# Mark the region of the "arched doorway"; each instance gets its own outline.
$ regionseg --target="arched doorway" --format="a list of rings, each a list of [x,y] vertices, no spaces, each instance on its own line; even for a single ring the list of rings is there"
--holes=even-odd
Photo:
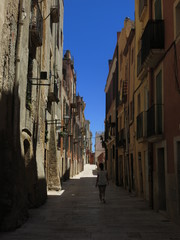
[[[36,190],[36,181],[37,175],[36,164],[31,153],[31,145],[28,139],[26,139],[23,141],[24,151],[25,169],[26,177],[27,190],[28,196],[28,204],[30,208],[34,206],[36,201],[35,202]]]

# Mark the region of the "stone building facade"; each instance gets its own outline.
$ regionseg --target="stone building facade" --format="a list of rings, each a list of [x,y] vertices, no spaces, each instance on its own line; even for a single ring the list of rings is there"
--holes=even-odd
[[[84,164],[90,163],[90,155],[92,151],[92,132],[90,130],[90,122],[89,120],[85,120],[84,127],[85,132],[84,139],[85,155],[84,160]]]
[[[179,203],[179,168],[180,150],[179,109],[180,95],[179,86],[180,80],[179,73],[180,63],[179,58],[180,52],[180,30],[179,25],[180,1],[167,1],[163,0],[143,1],[135,1],[135,25],[127,29],[127,24],[131,20],[125,19],[124,29],[118,35],[118,54],[117,58],[118,72],[117,77],[118,91],[111,99],[116,98],[116,112],[112,110],[113,102],[111,105],[110,112],[106,114],[106,122],[108,114],[117,114],[115,125],[116,131],[115,139],[116,147],[116,163],[115,166],[109,153],[106,154],[107,168],[110,163],[109,169],[115,168],[115,174],[116,184],[120,185],[148,201],[150,206],[157,211],[161,211],[174,221],[180,224]],[[105,143],[107,149],[109,145],[109,129],[106,126]],[[107,85],[112,68],[110,68],[105,90],[106,96],[106,109],[108,104]],[[125,86],[120,82],[123,80],[127,81]],[[111,139],[114,134],[110,134]]]
[[[128,123],[130,122],[129,115],[129,102],[132,101],[132,94],[129,87],[133,85],[134,77],[134,64],[132,61],[132,54],[133,52],[131,47],[131,43],[133,36],[134,22],[127,17],[124,21],[124,27],[118,35],[117,44],[117,52],[118,50],[117,59],[117,87],[118,91],[116,94],[116,137],[116,169],[117,167],[116,174],[116,183],[126,188],[130,188],[131,180],[131,176],[130,169],[133,163],[129,161],[130,141],[129,142],[131,124]]]
[[[135,117],[139,114],[145,114],[141,121],[144,130],[137,140],[136,146],[139,146],[139,140],[144,147],[137,147],[136,157],[138,158],[139,166],[142,170],[142,177],[138,172],[139,182],[137,189],[138,195],[141,195],[150,202],[150,206],[158,211],[162,211],[169,217],[180,224],[179,203],[179,175],[178,171],[179,167],[180,152],[179,137],[180,136],[179,123],[180,116],[179,111],[180,94],[179,87],[180,78],[179,74],[180,64],[180,60],[178,57],[180,54],[180,36],[179,25],[180,1],[174,1],[154,0],[152,1],[141,1],[135,5],[136,9],[136,30],[137,28],[136,47],[137,51],[135,57],[137,61],[136,88],[138,88],[135,98],[137,108],[135,110]],[[138,104],[140,107],[138,110]]]
[[[99,165],[98,158],[102,153],[105,153],[105,150],[102,145],[102,140],[101,140],[104,135],[104,132],[100,131],[98,131],[97,133],[96,131],[95,140],[95,151],[94,158],[94,162],[97,166]],[[92,162],[93,160],[93,155],[91,161]],[[105,164],[105,161],[104,162]]]
[[[1,1],[2,8],[1,19],[2,19],[1,30],[4,33],[1,38],[1,67],[0,71],[1,75],[1,96],[2,106],[1,110],[6,109],[5,114],[1,116],[1,140],[2,154],[1,162],[2,166],[1,171],[1,183],[2,189],[1,206],[3,213],[1,220],[3,229],[11,229],[16,227],[22,223],[28,214],[28,208],[37,207],[45,202],[47,197],[47,182],[49,186],[56,186],[56,189],[60,189],[60,181],[56,176],[54,179],[54,172],[57,171],[57,160],[55,156],[56,140],[54,125],[47,129],[49,121],[53,120],[56,113],[58,98],[54,100],[55,88],[56,81],[62,78],[62,71],[60,70],[57,75],[57,69],[62,69],[62,55],[63,41],[62,37],[63,25],[63,12],[63,1],[56,1],[55,6],[49,1],[39,2],[35,0],[29,1],[21,0],[19,1]],[[49,131],[49,148],[45,139],[45,131]],[[53,81],[50,72],[53,71]],[[54,45],[55,38],[57,40]],[[6,147],[2,146],[6,143]],[[52,159],[51,163],[48,159]]]
[[[106,107],[105,128],[105,132],[106,152],[106,164],[109,178],[114,182],[116,181],[116,160],[115,156],[116,152],[116,99],[117,79],[117,44],[116,47],[114,51],[113,58],[112,60],[109,60],[109,73],[107,79],[105,88],[106,100]]]
[[[18,32],[18,22],[22,21],[22,13],[19,17],[19,1],[1,1],[0,5],[0,30],[1,32],[0,41],[0,108],[2,113],[0,117],[0,146],[1,150],[0,163],[0,185],[1,189],[0,204],[0,223],[3,229],[12,228],[16,225],[20,225],[23,220],[27,218],[28,214],[26,201],[27,193],[27,186],[25,180],[25,160],[21,151],[21,136],[20,121],[21,117],[20,110],[21,99],[19,95],[19,82],[17,68],[19,66],[20,54],[16,47],[20,40],[20,32]],[[27,68],[27,63],[24,64]]]
[[[28,209],[40,206],[47,200],[47,190],[60,190],[62,177],[68,169],[68,160],[71,165],[72,155],[72,148],[66,146],[72,143],[70,122],[74,124],[79,124],[76,117],[72,117],[70,110],[68,110],[76,97],[76,88],[73,88],[73,92],[64,92],[63,57],[63,30],[64,0],[46,0],[42,1],[32,0],[17,0],[13,1],[7,0],[2,0],[0,4],[0,29],[1,33],[0,40],[0,107],[1,111],[0,120],[0,185],[1,189],[0,202],[0,228],[3,230],[13,229],[21,225],[28,217]],[[84,105],[81,97],[79,114],[83,115]],[[64,102],[65,95],[67,99],[66,106]],[[61,142],[64,143],[65,148],[61,147]],[[77,162],[83,162],[77,158]],[[77,80],[74,80],[74,87]],[[79,171],[83,169],[83,163],[82,166]],[[76,173],[72,171],[72,176]]]

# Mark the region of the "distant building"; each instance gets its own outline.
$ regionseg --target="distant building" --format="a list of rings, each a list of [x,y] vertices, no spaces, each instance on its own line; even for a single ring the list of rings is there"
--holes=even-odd
[[[68,49],[63,55],[63,32],[64,0],[49,1],[27,0],[0,0],[0,30],[3,34],[0,35],[0,105],[1,112],[0,119],[0,147],[1,151],[0,160],[0,230],[6,231],[14,229],[20,226],[28,217],[28,209],[38,207],[47,201],[47,191],[53,190],[60,191],[62,182],[77,174],[84,169],[84,163],[88,163],[92,145],[91,140],[92,134],[90,130],[89,121],[85,119],[84,109],[86,105],[82,97],[76,94],[76,74],[74,68],[74,60]]]
[[[125,17],[124,26],[117,35],[117,42],[112,59],[109,63],[109,71],[105,87],[106,101],[105,136],[105,141],[107,168],[109,177],[117,185],[122,186],[130,192],[135,192],[137,196],[141,197],[149,202],[149,206],[158,211],[162,211],[171,219],[179,224],[180,222],[180,170],[180,123],[180,113],[179,109],[180,97],[180,79],[179,75],[180,63],[178,58],[180,54],[180,29],[179,25],[180,7],[180,0],[167,1],[163,0],[155,0],[151,1],[135,1],[135,22]]]
[[[95,164],[95,153],[91,153],[90,155],[90,159],[89,163],[91,164]]]
[[[100,154],[101,156],[101,153],[105,153],[105,149],[102,147],[101,136],[104,136],[104,132],[96,132],[95,139],[95,164],[98,164],[98,158]]]
[[[84,138],[84,143],[85,153],[84,160],[84,164],[86,164],[90,162],[90,155],[92,151],[92,132],[90,130],[90,122],[89,120],[85,120],[84,125],[84,131],[85,131],[84,135],[85,133]]]
[[[104,163],[105,161],[105,152],[102,152],[98,157],[97,161],[98,159],[98,163]]]

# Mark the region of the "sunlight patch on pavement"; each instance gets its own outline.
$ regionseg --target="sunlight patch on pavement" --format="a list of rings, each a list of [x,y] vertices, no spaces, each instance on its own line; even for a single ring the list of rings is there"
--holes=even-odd
[[[87,178],[96,178],[97,176],[92,173],[95,172],[97,168],[97,166],[95,165],[87,164],[85,165],[84,166],[84,170],[77,175],[74,176],[70,179],[74,179]]]
[[[62,190],[58,191],[48,191],[48,194],[46,195],[55,196],[59,196],[63,194],[65,190]]]

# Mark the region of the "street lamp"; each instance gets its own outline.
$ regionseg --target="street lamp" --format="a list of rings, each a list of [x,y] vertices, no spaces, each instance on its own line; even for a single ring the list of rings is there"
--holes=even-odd
[[[64,123],[67,127],[70,117],[68,115],[66,115],[62,118],[64,119]]]

